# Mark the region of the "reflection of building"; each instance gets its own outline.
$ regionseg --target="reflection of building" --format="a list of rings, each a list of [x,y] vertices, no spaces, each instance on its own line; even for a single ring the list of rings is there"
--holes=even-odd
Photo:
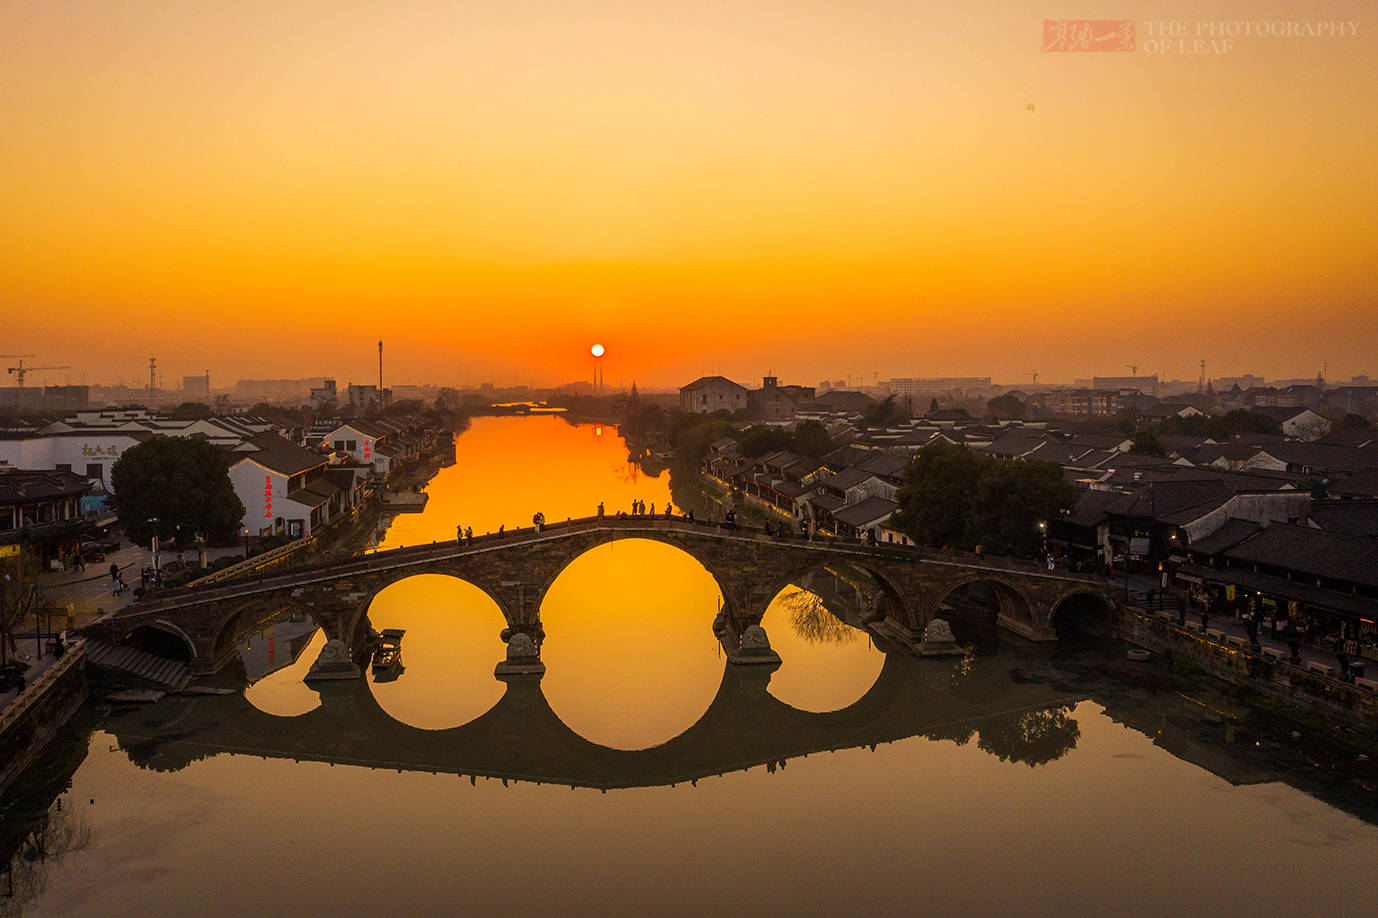
[[[253,682],[295,663],[310,642],[318,627],[314,621],[304,613],[293,613],[290,618],[273,623],[248,638],[239,648],[239,655],[244,667],[247,680]]]

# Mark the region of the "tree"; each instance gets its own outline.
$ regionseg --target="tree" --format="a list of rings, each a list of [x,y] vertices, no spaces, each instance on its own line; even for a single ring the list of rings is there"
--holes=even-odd
[[[13,631],[38,606],[42,596],[39,578],[39,566],[32,552],[20,545],[17,553],[0,560],[0,620],[0,662],[8,662],[13,654],[18,650]]]
[[[792,440],[790,432],[784,428],[765,425],[753,425],[743,433],[737,444],[738,453],[749,458],[757,458],[789,448]]]
[[[989,400],[987,404],[987,413],[990,417],[998,419],[1024,419],[1027,414],[1027,406],[1012,394],[1005,394]]]
[[[862,413],[863,419],[867,426],[883,428],[906,417],[905,409],[898,403],[896,394],[891,393],[883,401],[867,406]]]
[[[929,409],[929,413],[935,413],[940,410],[939,405],[938,399],[935,397],[931,399]]]
[[[188,401],[180,404],[173,410],[172,414],[177,417],[182,418],[202,418],[211,416],[211,410],[209,406],[204,403],[192,401]]]
[[[1078,495],[1076,488],[1065,480],[1061,466],[1054,463],[1039,460],[1011,462],[987,459],[972,499],[970,510],[971,533],[968,548],[980,544],[989,553],[1021,557],[1038,557],[1042,552],[1044,528],[1050,519],[1055,519],[1076,506]]]
[[[1362,415],[1354,413],[1346,412],[1339,421],[1338,428],[1341,430],[1364,431],[1372,430],[1372,424],[1369,419]]]
[[[922,448],[905,470],[903,483],[896,496],[898,507],[894,515],[895,522],[918,543],[935,547],[964,545],[967,540],[971,502],[982,473],[981,456],[963,446],[940,441]]]
[[[894,522],[919,544],[969,550],[979,544],[989,553],[1033,557],[1041,553],[1042,535],[1039,524],[1058,518],[1077,504],[1077,490],[1065,480],[1058,464],[1039,461],[1004,462],[973,452],[964,446],[940,442],[925,446],[905,470],[903,484],[897,494]]]
[[[1136,433],[1133,439],[1130,452],[1134,454],[1160,457],[1165,456],[1165,452],[1153,430],[1143,429]]]
[[[175,534],[185,541],[198,531],[211,540],[222,542],[233,540],[245,511],[228,476],[228,460],[224,452],[207,442],[183,437],[156,437],[126,451],[110,470],[115,510],[129,531],[141,538],[152,534],[145,521],[157,518],[159,538],[169,538]]]
[[[799,455],[814,459],[819,458],[833,451],[836,447],[824,424],[817,420],[806,420],[796,426],[792,434],[791,450]]]
[[[674,450],[675,460],[681,469],[697,469],[707,452],[710,444],[734,432],[728,419],[726,410],[709,414],[684,413],[675,417],[670,426],[670,437]]]

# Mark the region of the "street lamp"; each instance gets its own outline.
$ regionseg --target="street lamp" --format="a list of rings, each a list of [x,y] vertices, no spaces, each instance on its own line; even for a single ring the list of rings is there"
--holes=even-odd
[[[159,555],[159,543],[158,526],[159,518],[155,517],[148,520],[152,527],[151,547],[153,558],[153,564],[155,573],[160,570]]]

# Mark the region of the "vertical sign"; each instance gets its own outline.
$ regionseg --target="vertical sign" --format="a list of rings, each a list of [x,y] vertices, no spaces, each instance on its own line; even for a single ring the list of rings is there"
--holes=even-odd
[[[265,475],[265,489],[264,493],[265,507],[265,518],[272,518],[272,480],[270,475]]]

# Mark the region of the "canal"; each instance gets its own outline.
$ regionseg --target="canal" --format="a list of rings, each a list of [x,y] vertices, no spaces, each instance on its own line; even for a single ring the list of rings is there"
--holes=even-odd
[[[1367,882],[1378,859],[1375,793],[1338,748],[1124,661],[1122,652],[1075,633],[1053,648],[994,633],[975,599],[950,613],[969,654],[926,661],[888,650],[855,626],[873,588],[860,571],[820,570],[777,596],[763,623],[782,661],[778,669],[728,666],[710,628],[721,598],[713,579],[696,560],[665,544],[629,539],[588,551],[563,571],[543,600],[545,676],[498,681],[503,616],[483,592],[453,578],[420,575],[386,588],[368,610],[373,628],[406,628],[401,672],[313,689],[300,680],[324,641],[310,621],[283,620],[249,639],[216,682],[221,694],[173,697],[146,708],[92,708],[54,750],[41,776],[4,805],[6,851],[20,847],[0,880],[0,915],[247,915],[588,914],[1275,915],[1372,913]],[[426,511],[396,519],[380,548],[452,539],[459,524],[483,532],[589,514],[601,500],[612,514],[638,499],[661,510],[671,494],[668,476],[640,472],[614,430],[550,417],[478,418],[456,440],[456,462],[431,480]]]

